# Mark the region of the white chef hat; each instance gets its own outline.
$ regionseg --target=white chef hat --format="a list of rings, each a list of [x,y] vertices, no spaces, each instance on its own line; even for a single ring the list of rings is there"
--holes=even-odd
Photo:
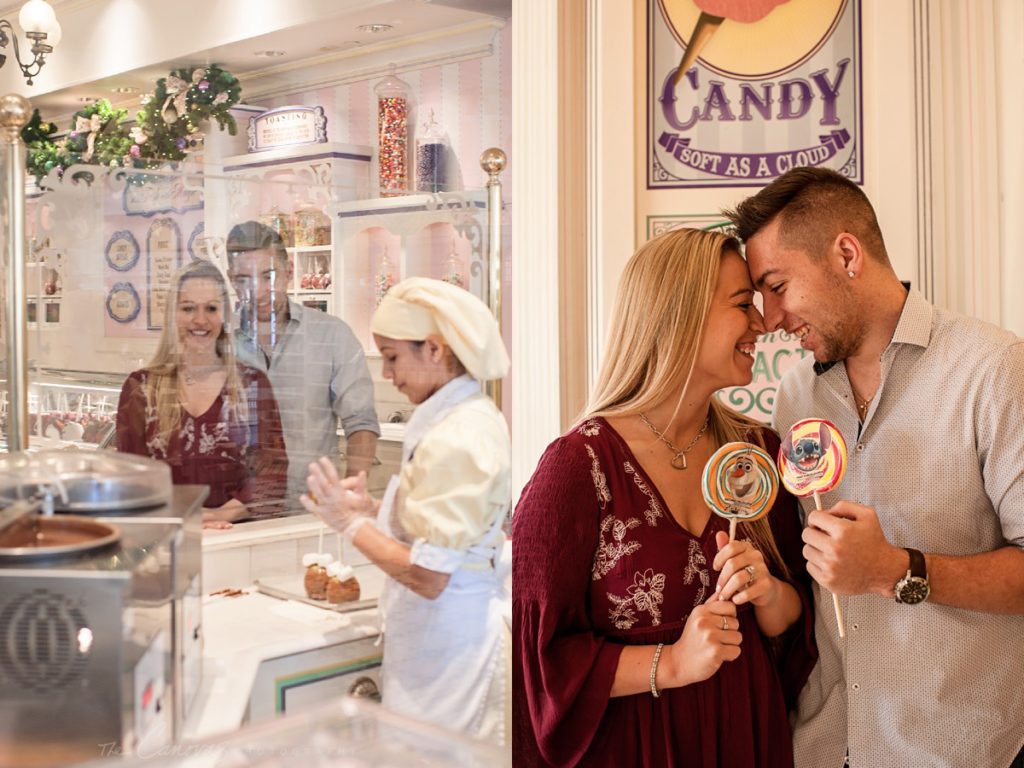
[[[482,381],[501,378],[507,374],[510,362],[495,319],[487,306],[468,291],[440,280],[421,277],[406,278],[389,289],[374,314],[371,325],[372,333],[396,340],[421,341],[432,335],[441,336],[471,376]]]

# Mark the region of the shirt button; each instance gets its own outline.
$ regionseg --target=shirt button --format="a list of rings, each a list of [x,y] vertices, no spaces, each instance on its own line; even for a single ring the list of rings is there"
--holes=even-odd
[[[858,443],[856,446],[856,451],[859,452],[863,452],[863,451],[865,447],[863,443]]]
[[[852,689],[855,691],[859,691],[861,689],[860,688],[859,684],[855,683],[852,685]]]
[[[854,623],[852,626],[852,627],[854,630],[858,630],[859,628],[859,624]]]

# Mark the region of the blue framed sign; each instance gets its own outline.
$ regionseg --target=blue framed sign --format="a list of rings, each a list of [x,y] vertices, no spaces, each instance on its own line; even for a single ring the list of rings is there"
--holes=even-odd
[[[120,272],[126,272],[133,268],[140,258],[140,247],[135,237],[129,230],[122,230],[114,233],[108,241],[105,250],[105,258],[108,265],[113,269]]]
[[[181,267],[182,253],[181,233],[177,223],[169,218],[159,218],[152,221],[147,236],[147,327],[151,330],[162,330],[165,316],[168,290],[177,271]]]
[[[109,317],[116,322],[124,324],[132,322],[139,315],[141,308],[141,301],[138,293],[130,282],[118,282],[110,290],[106,298],[105,305],[106,311]]]

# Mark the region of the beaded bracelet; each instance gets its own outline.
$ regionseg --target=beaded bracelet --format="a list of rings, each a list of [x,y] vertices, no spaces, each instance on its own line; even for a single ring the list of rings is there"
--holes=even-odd
[[[656,686],[656,676],[658,664],[664,643],[658,643],[653,658],[651,667],[649,680],[650,684],[651,695],[656,698],[660,697],[660,693]]]

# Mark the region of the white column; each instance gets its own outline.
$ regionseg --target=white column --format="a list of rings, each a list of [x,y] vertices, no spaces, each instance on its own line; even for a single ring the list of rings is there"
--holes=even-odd
[[[1000,0],[978,0],[970,3],[917,1],[914,9],[919,19],[914,31],[918,68],[919,147],[924,146],[919,174],[931,182],[919,185],[919,206],[926,229],[921,239],[922,247],[931,246],[931,252],[923,252],[919,263],[931,274],[931,299],[938,305],[996,323],[1002,322],[1003,279],[1001,250],[1005,245],[1000,200],[1001,173],[1012,173],[1000,159],[1000,102],[1007,100],[1019,85],[1010,81],[1010,89],[997,89],[996,20],[995,9]]]
[[[998,0],[995,11],[996,41],[996,77],[998,136],[1000,242],[1002,276],[1001,285],[1002,290],[1001,325],[1024,337],[1024,303],[1020,296],[1024,283],[1024,257],[1020,254],[1024,243],[1024,135],[1024,101],[1020,77],[1024,69],[1024,5],[1018,0]]]
[[[588,183],[588,334],[589,390],[596,380],[620,274],[637,245],[635,228],[636,208],[636,137],[634,113],[644,115],[643,88],[638,91],[634,67],[634,19],[638,3],[589,0],[588,5]]]
[[[511,359],[513,364],[512,409],[511,413],[513,498],[518,498],[519,492],[534,470],[544,448],[559,434],[559,391],[558,241],[559,237],[558,130],[558,3],[547,0],[513,0],[512,60],[513,120],[514,150],[509,157],[510,167],[515,167],[517,193],[511,227],[514,256]]]

